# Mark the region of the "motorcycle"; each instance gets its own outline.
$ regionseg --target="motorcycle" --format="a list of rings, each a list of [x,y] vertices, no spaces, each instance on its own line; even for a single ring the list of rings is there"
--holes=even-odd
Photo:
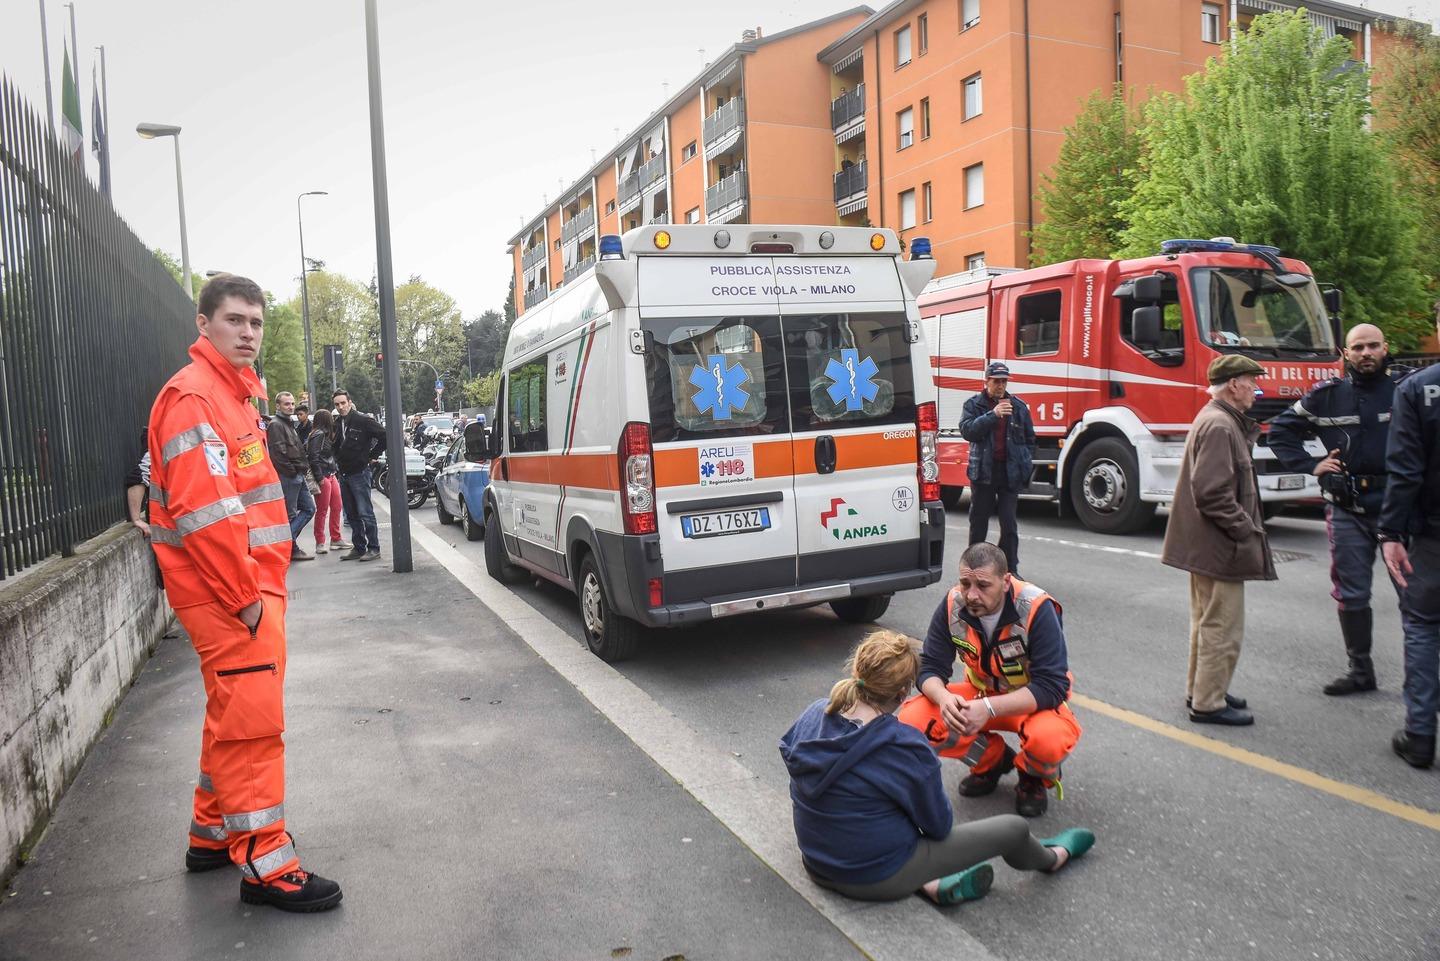
[[[435,477],[438,473],[438,468],[430,466],[419,451],[407,448],[406,453],[406,480],[407,504],[412,509],[422,506],[434,490]],[[372,464],[372,486],[379,492],[388,496],[388,470],[384,454]]]

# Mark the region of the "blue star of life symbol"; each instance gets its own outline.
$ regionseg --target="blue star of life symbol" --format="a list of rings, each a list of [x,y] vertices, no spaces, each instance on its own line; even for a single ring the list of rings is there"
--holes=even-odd
[[[714,420],[730,420],[733,410],[742,410],[748,402],[750,394],[741,387],[751,378],[748,371],[740,364],[727,365],[722,355],[712,354],[707,357],[707,367],[695,365],[688,381],[699,389],[692,399],[700,412],[710,411]]]
[[[843,348],[839,360],[831,358],[824,372],[833,382],[827,390],[832,403],[839,404],[843,401],[848,412],[862,410],[862,402],[874,401],[879,389],[873,380],[879,369],[871,357],[859,358],[857,348]]]
[[[700,466],[700,471],[703,476],[707,478],[711,477],[716,472],[716,468],[714,464],[708,461]]]

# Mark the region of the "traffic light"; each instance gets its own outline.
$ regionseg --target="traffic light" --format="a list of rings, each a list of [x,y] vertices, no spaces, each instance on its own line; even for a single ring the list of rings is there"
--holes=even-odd
[[[377,369],[383,366],[383,352],[376,352],[374,355],[374,365]]]

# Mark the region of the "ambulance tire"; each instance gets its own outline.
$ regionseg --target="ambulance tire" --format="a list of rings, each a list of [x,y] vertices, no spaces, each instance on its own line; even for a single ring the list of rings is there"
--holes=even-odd
[[[1144,527],[1154,515],[1157,504],[1141,500],[1138,462],[1132,449],[1125,441],[1112,437],[1101,437],[1083,448],[1069,479],[1071,503],[1081,522],[1090,530],[1102,533],[1119,534],[1133,533]]]
[[[962,486],[947,486],[941,486],[941,500],[943,505],[946,510],[951,511],[957,510],[960,506],[965,488]]]
[[[463,532],[469,541],[480,541],[485,535],[485,527],[490,525],[482,525],[476,522],[469,508],[462,498],[459,503],[461,513],[460,518]]]
[[[587,553],[580,566],[577,584],[577,596],[586,643],[592,653],[607,663],[613,663],[632,657],[636,652],[645,633],[642,625],[615,612],[608,599],[604,584],[593,556]]]
[[[852,624],[867,624],[878,620],[888,610],[893,594],[881,594],[871,596],[846,598],[830,602],[831,609],[839,619]]]
[[[524,573],[518,566],[511,563],[506,555],[498,517],[492,512],[483,527],[484,552],[487,571],[492,578],[503,584],[516,584],[523,579]]]

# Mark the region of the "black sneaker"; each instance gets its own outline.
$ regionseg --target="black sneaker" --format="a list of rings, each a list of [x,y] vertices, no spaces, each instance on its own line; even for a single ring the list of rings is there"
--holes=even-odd
[[[988,795],[994,792],[1001,777],[1014,769],[1015,752],[1007,746],[1001,759],[994,767],[984,773],[971,773],[959,783],[958,794],[966,797],[976,797]]]
[[[191,846],[186,850],[185,865],[188,871],[196,873],[206,872],[229,866],[232,862],[227,848],[214,849]]]
[[[359,558],[362,561],[372,561],[381,559],[381,552],[377,549],[368,552]]]
[[[271,905],[285,911],[300,913],[310,913],[328,910],[339,904],[343,896],[340,886],[335,882],[304,870],[298,869],[265,882],[255,882],[243,877],[241,884],[240,897],[243,903],[255,905]]]
[[[1037,817],[1044,814],[1048,806],[1048,794],[1042,779],[1021,771],[1016,789],[1016,812],[1022,816],[1029,818]]]
[[[1434,762],[1436,745],[1435,738],[1412,734],[1402,729],[1395,734],[1392,740],[1392,748],[1397,755],[1413,767],[1422,769],[1429,768]]]
[[[353,547],[346,553],[341,555],[340,560],[343,561],[362,559],[366,556],[365,552]]]

